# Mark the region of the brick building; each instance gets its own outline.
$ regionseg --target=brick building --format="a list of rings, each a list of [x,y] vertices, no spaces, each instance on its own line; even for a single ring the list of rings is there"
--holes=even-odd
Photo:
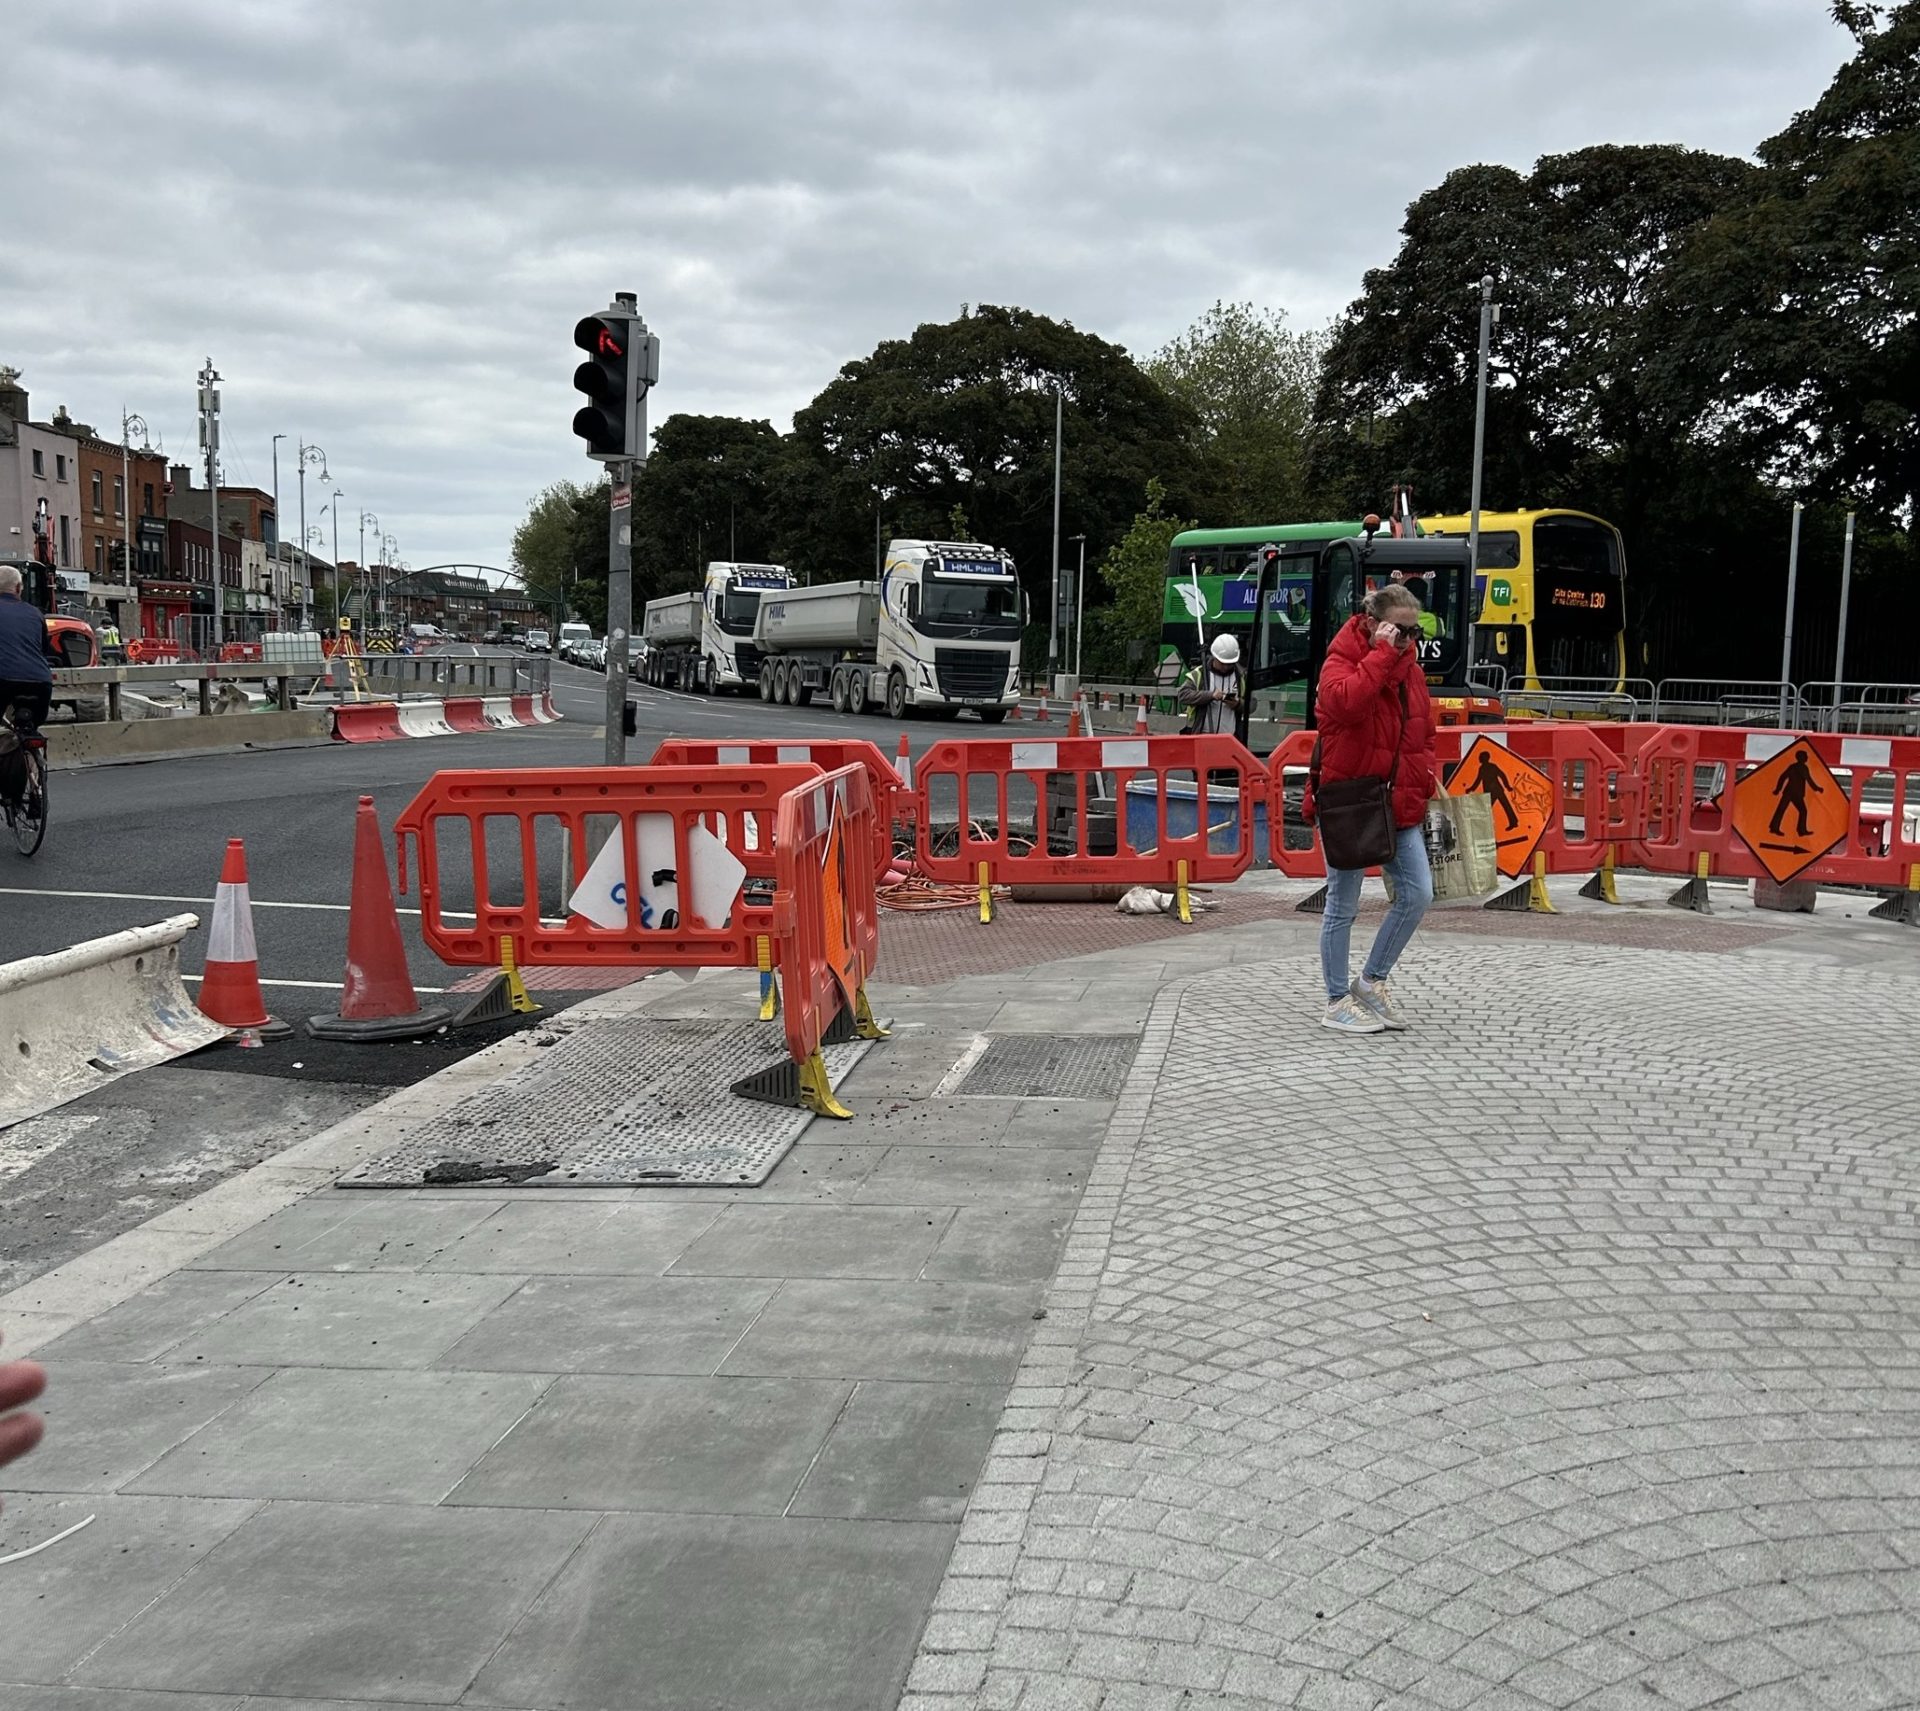
[[[34,423],[30,415],[28,391],[19,384],[19,372],[0,366],[0,556],[39,560],[64,573],[60,579],[69,597],[84,605],[85,583],[81,482],[78,456],[72,438],[49,423]]]

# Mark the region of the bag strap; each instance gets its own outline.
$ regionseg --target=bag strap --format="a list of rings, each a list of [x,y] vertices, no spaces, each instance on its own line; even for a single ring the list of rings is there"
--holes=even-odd
[[[1397,773],[1407,728],[1410,722],[1410,706],[1405,684],[1403,680],[1399,685],[1399,695],[1403,716],[1401,729],[1395,745],[1395,750],[1387,784],[1388,793],[1391,797],[1397,777]]]

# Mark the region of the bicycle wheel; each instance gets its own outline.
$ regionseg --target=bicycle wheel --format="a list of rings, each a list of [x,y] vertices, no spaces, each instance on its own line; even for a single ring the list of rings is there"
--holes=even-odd
[[[38,749],[29,749],[25,755],[27,775],[22,798],[12,817],[12,828],[17,847],[23,855],[30,857],[36,853],[44,838],[47,819],[47,771],[44,752]]]

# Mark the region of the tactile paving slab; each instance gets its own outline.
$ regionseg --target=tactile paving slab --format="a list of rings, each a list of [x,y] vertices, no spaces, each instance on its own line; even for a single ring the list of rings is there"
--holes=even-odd
[[[962,1081],[957,1091],[967,1096],[984,1096],[1107,1100],[1115,1097],[1131,1066],[1137,1043],[1135,1036],[1073,1036],[1003,1035],[991,1037],[986,1049]]]
[[[732,1083],[787,1058],[784,1038],[778,1024],[661,1018],[602,1023],[559,1039],[537,1058],[417,1129],[405,1144],[339,1178],[342,1188],[417,1188],[430,1179],[437,1185],[494,1188],[513,1181],[529,1187],[761,1185],[811,1120],[807,1110],[763,1103],[730,1092]],[[836,1086],[870,1044],[856,1041],[823,1048],[830,1077]]]

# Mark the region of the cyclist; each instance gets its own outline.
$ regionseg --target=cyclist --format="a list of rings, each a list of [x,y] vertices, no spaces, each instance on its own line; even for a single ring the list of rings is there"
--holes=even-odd
[[[23,580],[18,566],[0,565],[0,713],[10,713],[23,729],[36,729],[47,717],[52,691],[51,665],[60,662],[41,612],[22,598]],[[26,775],[19,766],[0,766],[0,795],[16,803]]]

